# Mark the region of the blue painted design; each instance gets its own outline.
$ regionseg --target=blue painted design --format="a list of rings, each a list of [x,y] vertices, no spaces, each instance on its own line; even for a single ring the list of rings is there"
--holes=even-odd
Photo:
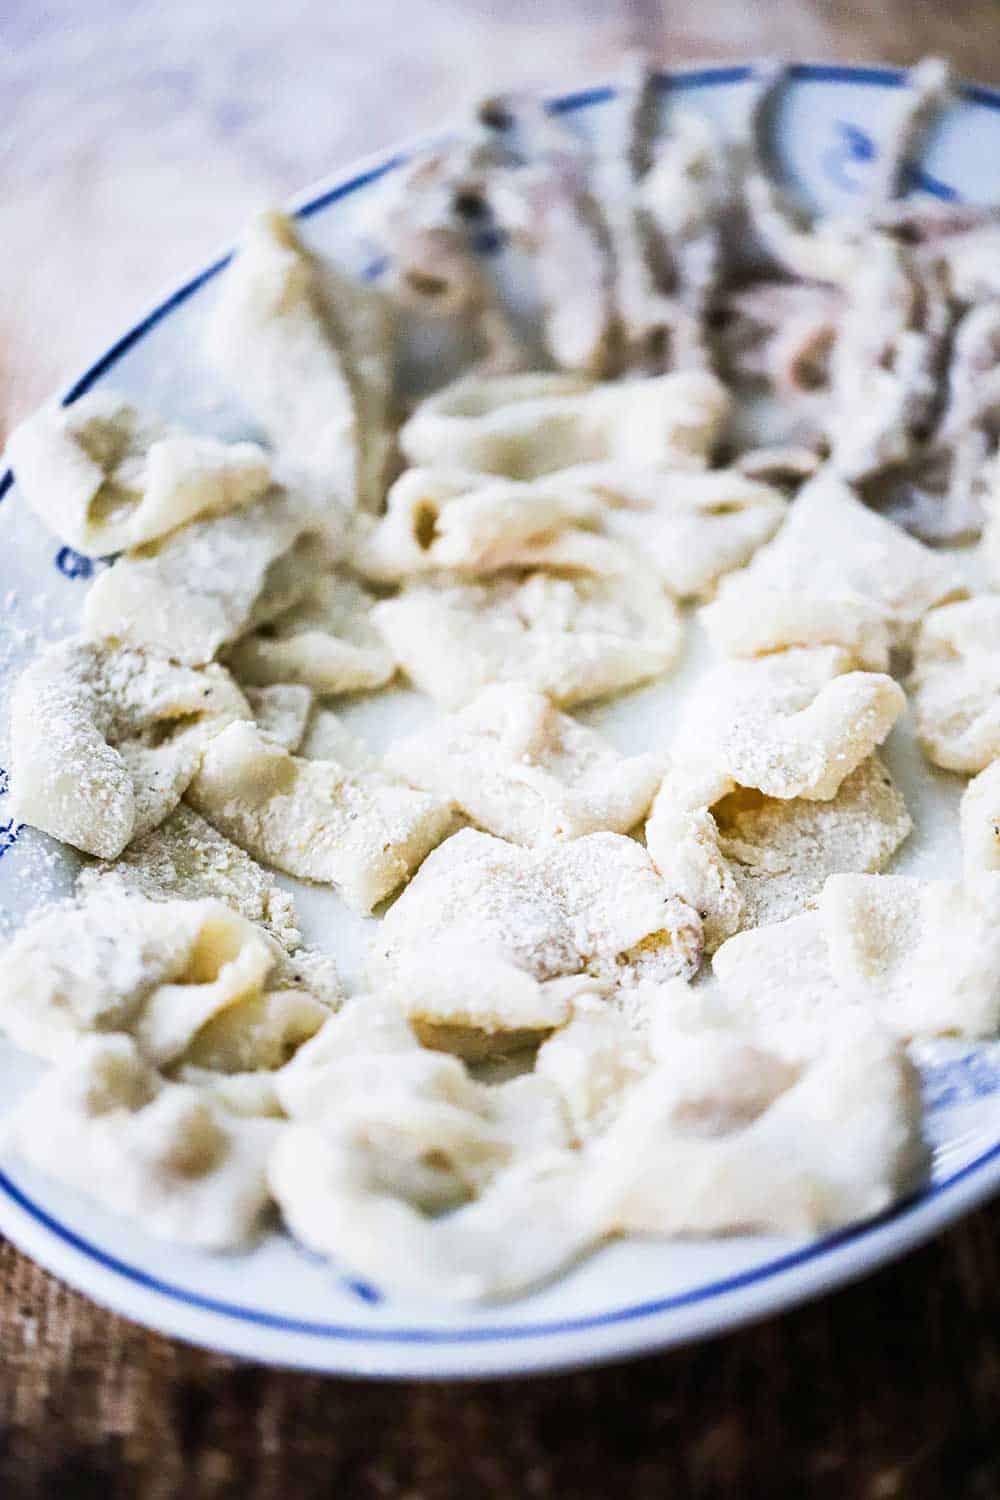
[[[9,774],[5,767],[0,767],[0,796],[5,795],[9,790]]]
[[[57,568],[67,578],[73,580],[90,578],[94,569],[93,560],[77,552],[69,546],[63,546],[56,555],[55,562]]]
[[[953,202],[961,201],[961,196],[957,189],[935,177],[918,163],[906,163],[903,172],[902,192],[904,196],[911,191],[922,192],[935,197],[942,201]]]
[[[383,1299],[382,1293],[372,1284],[359,1278],[344,1276],[342,1280],[345,1287],[366,1303],[373,1305],[379,1304]]]
[[[864,189],[864,172],[859,181],[850,170],[851,163],[867,166],[879,158],[879,149],[873,137],[854,122],[836,121],[835,128],[839,137],[837,143],[826,150],[821,159],[821,165],[826,176],[842,191],[857,193]],[[923,192],[944,201],[959,201],[960,195],[956,189],[930,174],[924,167],[916,163],[906,163],[903,167],[900,188],[902,195],[915,191]]]
[[[944,1109],[1000,1093],[1000,1057],[993,1059],[977,1048],[959,1057],[921,1066],[921,1079],[925,1106],[930,1110]]]
[[[834,125],[839,139],[822,154],[821,165],[826,176],[841,190],[854,193],[862,191],[863,183],[858,181],[850,169],[852,164],[869,164],[877,158],[878,152],[875,142],[868,133],[852,122],[838,121]]]
[[[24,825],[16,823],[12,818],[0,824],[0,859],[16,843]]]

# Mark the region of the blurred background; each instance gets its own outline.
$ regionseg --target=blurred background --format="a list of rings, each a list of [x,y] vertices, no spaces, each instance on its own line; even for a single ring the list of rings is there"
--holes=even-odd
[[[756,0],[281,0],[244,0],[237,5],[211,0],[0,0],[0,216],[0,432],[63,382],[161,293],[234,237],[250,212],[404,135],[432,127],[479,93],[521,83],[562,89],[612,73],[630,48],[644,47],[665,65],[765,56],[907,63],[928,52],[949,55],[963,74],[983,82],[1000,81],[1000,7],[995,0]]]

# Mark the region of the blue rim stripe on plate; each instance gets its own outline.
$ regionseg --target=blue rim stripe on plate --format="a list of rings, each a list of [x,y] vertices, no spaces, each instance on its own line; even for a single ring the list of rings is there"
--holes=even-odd
[[[313,1322],[242,1306],[173,1285],[107,1252],[47,1212],[0,1170],[0,1190],[38,1223],[70,1247],[102,1267],[169,1300],[246,1323],[289,1333],[332,1339],[392,1344],[475,1344],[572,1334],[639,1320],[723,1296],[766,1281],[825,1256],[844,1245],[859,1242],[891,1222],[899,1224],[1000,1157],[1000,1141],[944,1180],[918,1193],[907,1202],[859,1226],[846,1228],[752,1269],[694,1287],[685,1292],[585,1317],[529,1324],[448,1329],[410,1328],[380,1328]]]
[[[874,1234],[888,1222],[902,1222],[1000,1157],[999,1142],[944,1180],[927,1188],[910,1201],[865,1224],[840,1231],[752,1269],[663,1298],[581,1318],[504,1327],[442,1329],[412,1328],[381,1329],[312,1322],[240,1306],[171,1284],[107,1252],[47,1212],[6,1174],[0,1170],[0,1191],[41,1226],[78,1253],[106,1269],[170,1300],[239,1321],[285,1332],[341,1340],[405,1344],[464,1344],[513,1340],[580,1332],[643,1319],[725,1295],[773,1278]],[[118,339],[68,390],[61,403],[66,406],[83,394],[150,330],[219,273],[232,259],[228,253],[191,278]],[[821,64],[796,64],[789,70],[793,80],[835,84],[859,84],[898,89],[904,76],[900,69]],[[375,166],[328,189],[296,210],[296,217],[307,218],[395,170],[407,160],[407,153],[398,153]],[[747,82],[755,73],[750,64],[661,75],[663,87],[679,91]],[[547,105],[553,114],[563,114],[609,102],[616,94],[615,86],[606,85],[557,97]],[[960,97],[993,110],[1000,110],[1000,92],[983,85],[966,85]],[[12,487],[13,475],[9,468],[0,477],[0,500]]]

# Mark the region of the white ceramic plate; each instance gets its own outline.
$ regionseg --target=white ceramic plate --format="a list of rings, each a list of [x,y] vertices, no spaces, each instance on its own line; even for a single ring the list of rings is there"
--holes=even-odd
[[[351,1374],[448,1377],[521,1373],[611,1359],[715,1333],[818,1294],[906,1251],[990,1195],[1000,1183],[1000,1043],[976,1048],[954,1043],[928,1047],[921,1053],[934,1154],[932,1181],[916,1198],[874,1223],[815,1242],[756,1237],[673,1244],[635,1241],[610,1246],[552,1285],[507,1305],[469,1312],[382,1296],[378,1289],[337,1274],[275,1231],[249,1253],[214,1257],[162,1244],[3,1153],[0,1159],[0,1229],[39,1262],[107,1306],[170,1335],[264,1361]],[[900,79],[887,69],[800,66],[775,121],[775,148],[791,180],[819,208],[843,208],[863,187],[885,129],[887,98]],[[65,395],[66,402],[106,382],[200,429],[240,436],[247,426],[199,362],[200,336],[222,259],[178,289],[96,361]],[[0,482],[0,595],[5,617],[0,643],[0,689],[42,640],[72,633],[92,564],[51,539],[30,515],[7,474]],[[1000,95],[972,88],[949,114],[912,177],[926,192],[983,201],[991,194],[1000,147]],[[958,868],[957,779],[929,772],[904,724],[892,737],[887,756],[919,824],[896,868],[946,875]],[[322,185],[297,203],[309,240],[360,273],[378,275],[373,248],[364,241],[362,210],[376,183],[404,160],[406,151],[367,162],[357,173]],[[69,888],[76,864],[67,851],[4,817],[0,772],[0,920],[10,929],[41,901]],[[624,748],[662,747],[681,695],[704,654],[696,637],[675,678],[594,710],[589,716]],[[664,78],[663,112],[681,103],[732,127],[750,84],[751,70],[732,66]],[[334,894],[287,883],[298,895],[307,935],[333,949],[348,979],[356,983],[367,924],[347,914]],[[430,712],[417,695],[399,690],[353,706],[348,714],[377,747]],[[602,86],[553,102],[570,128],[600,135],[613,90]],[[37,1075],[39,1065],[0,1040],[0,1113]],[[488,238],[481,247],[524,303],[515,257]]]

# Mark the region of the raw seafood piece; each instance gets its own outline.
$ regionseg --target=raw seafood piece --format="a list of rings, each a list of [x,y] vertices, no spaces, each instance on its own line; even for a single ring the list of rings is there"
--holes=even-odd
[[[828,875],[843,872],[869,873],[882,869],[913,828],[902,797],[880,759],[872,754],[846,777],[830,800],[818,801],[800,797],[784,800],[765,796],[755,789],[736,786],[708,805],[702,799],[713,794],[695,785],[686,789],[677,777],[669,774],[648,831],[649,846],[658,864],[703,917],[707,951],[738,930],[781,921],[815,901]],[[685,789],[691,792],[686,810],[681,800]]]
[[[967,593],[956,565],[926,547],[860,503],[847,486],[825,471],[801,490],[776,538],[758,551],[747,568],[722,582],[717,598],[701,614],[714,644],[727,655],[752,656],[799,646],[838,644],[853,652],[861,665],[878,670],[887,666],[889,646],[908,645],[925,611]]]
[[[160,826],[132,842],[113,864],[100,864],[83,869],[77,886],[85,895],[109,882],[129,893],[151,898],[193,900],[218,897],[243,917],[266,928],[277,941],[290,951],[300,947],[301,937],[292,898],[276,884],[272,876],[186,804],[180,804]]]
[[[934,764],[957,772],[978,772],[1000,756],[1000,596],[984,595],[932,610],[922,623],[914,649],[914,668],[908,683],[916,711],[918,733],[925,753]]]
[[[466,709],[392,746],[385,759],[386,766],[411,784],[452,798],[470,821],[501,837],[526,846],[606,830],[626,834],[646,813],[663,775],[663,762],[654,755],[622,756],[594,731],[558,711],[545,696],[515,684],[486,688]]]
[[[533,550],[553,540],[569,526],[596,523],[605,507],[581,486],[562,482],[562,475],[526,483],[452,469],[415,469],[406,470],[389,491],[386,514],[357,542],[352,562],[363,575],[386,584],[414,574],[449,568],[468,576],[486,575],[510,566],[530,566]]]
[[[659,877],[641,845],[614,833],[597,833],[532,851],[473,830],[463,830],[439,846],[388,913],[373,941],[368,970],[374,987],[397,1001],[421,1034],[461,1050],[491,1042],[510,1048],[567,1020],[572,998],[596,984],[607,987],[693,974],[701,957],[701,925],[695,913]]]
[[[502,160],[498,142],[492,153],[497,159],[483,178],[483,196],[497,225],[528,253],[537,285],[546,347],[557,367],[601,376],[616,362],[619,327],[614,292],[614,266],[605,217],[588,181],[587,163],[577,141],[533,96],[523,94],[494,97],[478,110],[480,121],[501,120],[503,141],[518,135],[520,149]]]
[[[848,1009],[860,1010],[903,1039],[955,1035],[973,1038],[994,1035],[1000,1025],[1000,933],[1000,876],[978,872],[963,882],[888,875],[839,874],[828,878],[814,912],[731,938],[716,954],[713,967],[731,1001],[772,1035],[776,1044],[803,1047],[838,1027]]]
[[[223,834],[258,859],[292,875],[336,886],[350,907],[366,913],[407,878],[425,856],[452,829],[454,816],[450,802],[405,786],[379,772],[355,772],[332,760],[309,760],[294,756],[246,722],[232,725],[209,746],[187,794],[189,802]]]
[[[401,304],[440,319],[452,320],[484,347],[476,368],[485,374],[507,373],[525,367],[525,349],[489,271],[472,247],[470,229],[486,209],[482,197],[485,170],[494,154],[489,143],[479,140],[453,142],[420,154],[390,177],[375,202],[372,231],[388,255],[387,286]]]
[[[99,574],[86,594],[83,618],[85,631],[91,638],[110,639],[164,655],[192,666],[211,661],[221,647],[284,610],[300,598],[319,566],[316,548],[308,534],[319,529],[318,517],[296,497],[277,489],[261,501],[238,512],[194,522],[173,535],[119,558],[111,568]]]
[[[304,685],[292,683],[279,683],[261,687],[244,687],[243,691],[259,729],[278,741],[283,747],[293,752],[298,750],[306,734],[313,711],[314,696],[312,690]]]
[[[847,302],[831,357],[829,401],[824,407],[832,468],[849,480],[858,480],[912,457],[933,419],[939,372],[952,319],[942,283],[916,265],[911,251],[878,233],[867,238],[862,258],[848,285]]]
[[[851,1037],[835,1042],[799,1070],[736,1034],[710,1029],[692,1035],[678,1032],[647,1077],[633,1088],[614,1123],[592,1150],[592,1172],[586,1191],[596,1199],[606,1231],[675,1235],[757,1231],[812,1233],[864,1220],[885,1210],[914,1186],[927,1165],[922,1137],[919,1077],[900,1044],[876,1028],[860,1027]]]
[[[392,441],[390,424],[395,334],[391,306],[380,291],[349,276],[308,250],[291,220],[272,211],[258,218],[250,227],[223,279],[209,329],[209,352],[215,364],[260,421],[290,467],[347,508],[377,509],[381,502]]]
[[[725,664],[709,672],[691,695],[677,731],[670,765],[646,827],[647,846],[665,881],[702,914],[708,951],[751,920],[773,920],[788,901],[799,906],[817,892],[827,862],[849,861],[847,868],[876,869],[911,830],[904,804],[880,762],[868,759],[906,706],[901,689],[886,675],[850,671],[851,658],[831,647],[808,651],[791,651],[755,662]]]
[[[106,859],[113,859],[133,840],[157,826],[177,806],[193,774],[206,741],[226,723],[249,714],[248,706],[228,674],[216,665],[198,671],[132,650],[71,639],[48,648],[27,667],[15,684],[11,706],[12,792],[17,817],[78,848]]]
[[[558,1093],[546,1080],[526,1075],[493,1085],[475,1081],[459,1058],[423,1048],[399,1012],[375,994],[353,998],[275,1077],[276,1094],[288,1117],[316,1126],[329,1138],[348,1138],[361,1128],[373,1158],[380,1158],[379,1175],[400,1196],[427,1210],[448,1208],[485,1188],[497,1171],[532,1152],[569,1144],[567,1124]]]
[[[947,1032],[970,1036],[994,1035],[1000,1025],[1000,878],[990,872],[968,882],[926,881],[911,877],[836,876],[827,883],[820,903],[832,969],[841,988],[869,1005],[885,1023],[904,1036],[932,1035]]]
[[[412,464],[457,467],[499,474],[511,479],[530,480],[574,464],[610,461],[650,467],[702,468],[708,462],[730,408],[726,388],[710,374],[691,372],[629,382],[593,384],[569,375],[536,373],[492,378],[465,378],[424,400],[400,432],[403,452]]]
[[[267,454],[253,443],[228,444],[165,426],[109,391],[86,393],[70,406],[45,407],[15,429],[8,440],[7,455],[22,494],[51,531],[78,551],[94,556],[135,547],[169,532],[200,515],[239,507],[260,498],[270,485],[271,473]]]
[[[143,1061],[130,1037],[85,1038],[67,1062],[49,1072],[15,1109],[10,1124],[10,1141],[30,1164],[95,1199],[103,1208],[136,1220],[147,1234],[213,1251],[242,1245],[250,1238],[269,1199],[265,1160],[282,1128],[276,1121],[237,1118],[194,1088],[165,1082]]]
[[[605,1130],[618,1113],[632,1088],[649,1069],[652,1060],[646,1042],[638,1036],[621,1011],[597,997],[584,995],[574,1000],[572,1017],[541,1044],[536,1057],[535,1074],[557,1089],[573,1127],[576,1143],[583,1142]],[[686,987],[679,978],[671,982]]]
[[[369,620],[374,598],[352,579],[342,575],[323,574],[310,583],[296,603],[231,648],[226,659],[239,680],[255,685],[286,683],[301,683],[320,695],[368,690],[384,685],[395,673],[395,661]]]
[[[300,1042],[316,1032],[342,998],[332,960],[311,950],[299,950],[292,959],[273,940],[219,899],[181,900],[146,897],[108,880],[86,887],[80,905],[52,907],[33,918],[9,944],[0,991],[0,1023],[19,1047],[53,1059],[72,1052],[85,1032],[128,1032],[150,1063],[162,1068],[182,1061],[227,1073],[275,1068],[284,1064]]]
[[[787,506],[779,490],[746,477],[735,468],[696,473],[674,470],[636,470],[623,465],[592,466],[569,471],[564,478],[588,487],[607,502],[603,518],[604,529],[612,536],[633,544],[677,598],[708,597],[723,575],[748,563],[759,547],[768,542],[783,522]]]
[[[383,1180],[360,1128],[350,1140],[331,1141],[314,1127],[293,1125],[284,1129],[269,1160],[269,1184],[292,1234],[310,1249],[351,1267],[374,1282],[410,1294],[447,1301],[466,1302],[509,1297],[553,1276],[594,1245],[601,1235],[582,1189],[585,1180],[576,1152],[544,1150],[501,1171],[480,1197],[446,1215],[428,1216],[393,1194]]]
[[[440,581],[407,587],[398,597],[376,604],[371,617],[399,663],[415,685],[449,708],[461,707],[492,682],[519,682],[565,705],[597,698],[663,674],[674,663],[681,646],[682,627],[679,612],[656,578],[638,564],[628,577],[559,577],[540,573],[499,577],[486,583],[453,585]]]

